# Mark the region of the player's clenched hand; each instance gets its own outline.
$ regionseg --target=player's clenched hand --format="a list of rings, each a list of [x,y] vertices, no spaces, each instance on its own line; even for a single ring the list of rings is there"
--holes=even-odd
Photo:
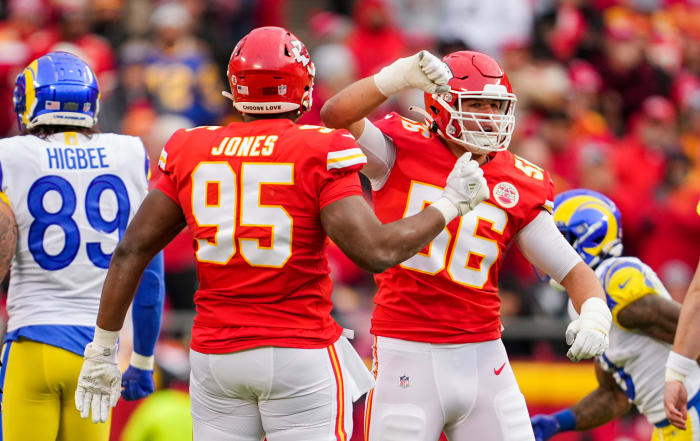
[[[555,434],[559,432],[560,427],[558,422],[553,415],[539,414],[531,418],[531,422],[536,441],[545,441],[551,438]]]
[[[375,85],[384,96],[389,97],[403,90],[410,88],[416,88],[428,93],[441,93],[449,90],[447,83],[453,76],[449,67],[437,57],[427,51],[423,50],[409,57],[400,58],[390,65],[385,67],[374,76]]]
[[[680,429],[686,430],[687,410],[687,392],[683,383],[679,381],[666,381],[664,393],[664,406],[668,420],[671,424]]]
[[[456,162],[446,181],[445,187],[440,199],[431,205],[441,211],[448,224],[454,217],[463,215],[470,211],[480,203],[489,197],[489,191],[486,180],[483,176],[483,171],[477,162],[471,159],[471,153],[465,152]]]
[[[122,376],[121,384],[122,388],[121,396],[126,400],[137,400],[146,397],[155,391],[155,386],[153,376],[153,370],[144,370],[130,365]]]
[[[75,404],[82,418],[87,418],[92,410],[92,422],[106,422],[109,416],[110,408],[115,406],[119,398],[121,373],[118,367],[117,358],[117,345],[107,348],[92,342],[86,346],[84,354],[84,362],[81,370],[75,395]]]
[[[606,350],[609,344],[609,340],[608,336],[611,324],[612,318],[610,311],[604,301],[600,298],[594,297],[587,300],[582,304],[580,316],[571,322],[567,328],[565,336],[567,344],[571,346],[567,354],[570,359],[576,362],[588,358],[599,356]]]

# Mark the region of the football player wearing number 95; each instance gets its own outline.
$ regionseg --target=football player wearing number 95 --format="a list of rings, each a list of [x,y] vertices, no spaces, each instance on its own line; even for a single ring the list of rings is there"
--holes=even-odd
[[[342,328],[331,318],[331,283],[326,249],[328,235],[357,265],[378,273],[409,258],[429,243],[453,218],[466,213],[488,196],[482,172],[467,156],[457,161],[437,202],[410,217],[382,225],[362,196],[358,171],[368,161],[349,132],[294,123],[310,107],[315,70],[305,46],[288,30],[277,27],[255,28],[234,47],[227,70],[231,92],[224,92],[244,119],[222,127],[204,127],[176,131],[163,149],[159,165],[164,175],[141,206],[113,257],[105,284],[97,322],[101,336],[109,337],[119,331],[135,285],[147,261],[187,224],[193,236],[200,284],[194,298],[197,310],[192,330],[190,392],[195,440],[221,441],[315,441],[350,440],[352,433],[352,403],[373,386],[371,375],[348,341]],[[86,359],[83,371],[96,373],[93,377],[106,395],[120,374],[101,358]]]
[[[320,113],[328,127],[347,127],[369,159],[362,171],[371,181],[376,213],[383,223],[415,214],[423,205],[439,198],[453,164],[468,155],[481,166],[490,191],[490,197],[462,218],[453,220],[422,252],[375,277],[378,285],[371,331],[375,335],[374,358],[375,389],[367,395],[365,430],[370,441],[394,439],[436,441],[444,429],[449,441],[478,439],[498,440],[533,439],[525,401],[518,387],[500,339],[502,326],[499,317],[498,275],[505,251],[514,241],[533,264],[566,287],[581,317],[567,328],[568,356],[574,361],[599,355],[607,346],[607,334],[612,320],[597,278],[558,231],[551,217],[553,185],[546,171],[507,151],[513,130],[516,100],[506,75],[498,63],[485,54],[469,51],[453,52],[441,60],[424,50],[410,57],[399,59],[373,76],[356,81],[327,102]],[[409,88],[417,88],[425,92],[424,122],[413,121],[392,113],[373,123],[365,118],[390,96]]]
[[[113,251],[147,192],[147,154],[139,138],[96,132],[99,103],[98,84],[90,67],[77,57],[66,52],[53,52],[32,61],[17,78],[14,93],[14,103],[21,135],[0,140],[0,195],[2,211],[0,226],[0,276],[12,265],[7,305],[9,320],[2,357],[0,381],[4,380],[2,402],[2,433],[4,441],[108,440],[109,424],[96,424],[82,419],[74,407],[74,397],[89,398],[93,390],[79,388],[77,378],[84,355],[105,357],[116,367],[116,347],[109,347],[97,354],[92,342],[102,286]],[[153,392],[153,351],[159,330],[164,292],[161,256],[150,264],[140,284],[133,307],[134,347],[129,368],[124,375],[122,397],[137,400]],[[107,422],[110,408],[105,406],[93,414],[94,421]],[[8,223],[14,217],[16,221],[16,245],[9,240]],[[107,398],[116,404],[121,384],[115,384],[114,394]]]

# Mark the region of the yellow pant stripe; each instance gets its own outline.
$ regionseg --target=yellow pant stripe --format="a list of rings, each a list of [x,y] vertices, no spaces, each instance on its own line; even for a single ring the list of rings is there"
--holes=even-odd
[[[651,440],[654,441],[700,441],[700,430],[698,430],[699,421],[697,408],[692,407],[688,409],[688,416],[686,422],[687,430],[681,430],[672,425],[661,428],[654,428]]]
[[[330,345],[328,348],[329,355],[331,362],[337,386],[337,404],[336,427],[336,437],[337,441],[347,441],[347,436],[344,423],[345,415],[344,409],[345,405],[344,387],[342,374],[338,357],[334,346]]]

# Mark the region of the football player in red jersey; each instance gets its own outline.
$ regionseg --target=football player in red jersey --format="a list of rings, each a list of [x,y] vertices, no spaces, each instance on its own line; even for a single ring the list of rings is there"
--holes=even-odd
[[[348,128],[369,159],[362,171],[372,183],[376,214],[382,222],[391,222],[417,213],[424,205],[439,198],[451,168],[458,159],[468,154],[482,166],[491,196],[465,216],[452,222],[420,253],[376,276],[378,287],[371,331],[375,335],[374,356],[375,388],[367,395],[365,433],[370,441],[394,439],[436,441],[443,429],[449,440],[534,440],[524,399],[518,387],[500,339],[502,327],[499,316],[498,274],[506,248],[514,241],[534,265],[565,286],[581,316],[567,327],[568,356],[574,361],[599,355],[606,349],[611,316],[604,300],[604,293],[593,271],[586,265],[558,231],[552,219],[553,186],[547,171],[507,151],[514,125],[515,96],[501,65],[485,54],[468,51],[454,52],[441,60],[424,50],[413,56],[399,59],[373,76],[357,81],[326,102],[320,115],[329,127]],[[365,118],[389,97],[416,84],[425,92],[424,124],[392,113],[373,123]],[[422,72],[428,76],[449,71],[448,89],[435,91],[412,80]]]
[[[195,440],[259,441],[348,440],[352,432],[352,403],[372,386],[372,377],[345,337],[342,329],[331,317],[331,283],[326,251],[327,234],[360,266],[376,273],[407,259],[429,243],[455,216],[462,215],[488,197],[487,184],[477,163],[466,155],[456,162],[440,200],[411,217],[383,225],[362,197],[358,172],[367,160],[349,133],[316,126],[297,125],[294,121],[311,106],[314,66],[304,45],[286,29],[266,26],[252,31],[235,46],[227,69],[232,98],[244,121],[223,126],[178,130],[165,145],[159,164],[164,176],[142,204],[114,254],[102,294],[93,349],[85,359],[80,380],[89,394],[83,407],[106,415],[120,374],[114,357],[117,335],[142,270],[150,259],[187,224],[194,240],[200,285],[194,299],[197,312],[192,329],[190,390]],[[440,86],[422,74],[417,80],[430,82],[435,90]],[[436,78],[444,89],[447,78]]]

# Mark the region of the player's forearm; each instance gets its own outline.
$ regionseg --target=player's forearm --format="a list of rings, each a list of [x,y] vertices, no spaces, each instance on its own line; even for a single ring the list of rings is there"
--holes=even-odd
[[[145,253],[136,251],[123,241],[114,252],[103,288],[97,320],[97,324],[100,328],[110,331],[117,331],[121,329],[129,306],[134,296],[142,274],[144,270],[153,256]]]
[[[445,226],[445,218],[437,209],[429,207],[416,215],[383,225],[377,218],[361,196],[351,196],[329,204],[321,210],[321,220],[328,235],[352,261],[367,271],[379,273],[413,256],[431,241]]]
[[[700,313],[700,262],[693,279],[685,297],[681,310],[678,326],[674,341],[673,351],[688,358],[695,359],[700,358],[700,324],[697,318]]]
[[[97,325],[103,329],[113,331],[121,329],[126,312],[130,303],[133,298],[142,274],[149,262],[181,231],[185,224],[184,216],[179,206],[171,199],[158,189],[153,189],[146,197],[128,227],[112,258],[103,289],[97,321]]]
[[[586,430],[598,427],[614,419],[623,414],[629,409],[630,405],[625,395],[620,391],[610,390],[599,387],[570,408],[575,415],[576,423],[575,430]]]
[[[369,115],[380,105],[387,99],[377,88],[372,77],[367,77],[353,83],[334,96],[325,103],[321,110],[321,117],[325,125],[332,128],[349,128],[354,123],[360,122]],[[358,134],[352,133],[357,137]]]
[[[18,235],[18,228],[14,216],[10,207],[0,200],[0,281],[1,283],[8,271],[15,252]]]
[[[442,214],[436,209],[429,207],[416,215],[380,226],[382,232],[378,234],[379,240],[376,241],[378,253],[377,260],[379,273],[404,261],[416,254],[433,240],[445,227],[445,220]]]
[[[580,312],[581,305],[590,298],[597,297],[605,301],[605,294],[601,285],[597,277],[591,268],[587,266],[583,261],[574,266],[562,280],[561,283],[565,288],[577,312]]]
[[[371,231],[361,240],[357,240],[343,248],[351,259],[364,269],[374,273],[380,273],[406,260],[416,254],[429,243],[444,227],[444,217],[435,209],[426,210],[417,215],[387,224],[378,226],[377,230]]]

